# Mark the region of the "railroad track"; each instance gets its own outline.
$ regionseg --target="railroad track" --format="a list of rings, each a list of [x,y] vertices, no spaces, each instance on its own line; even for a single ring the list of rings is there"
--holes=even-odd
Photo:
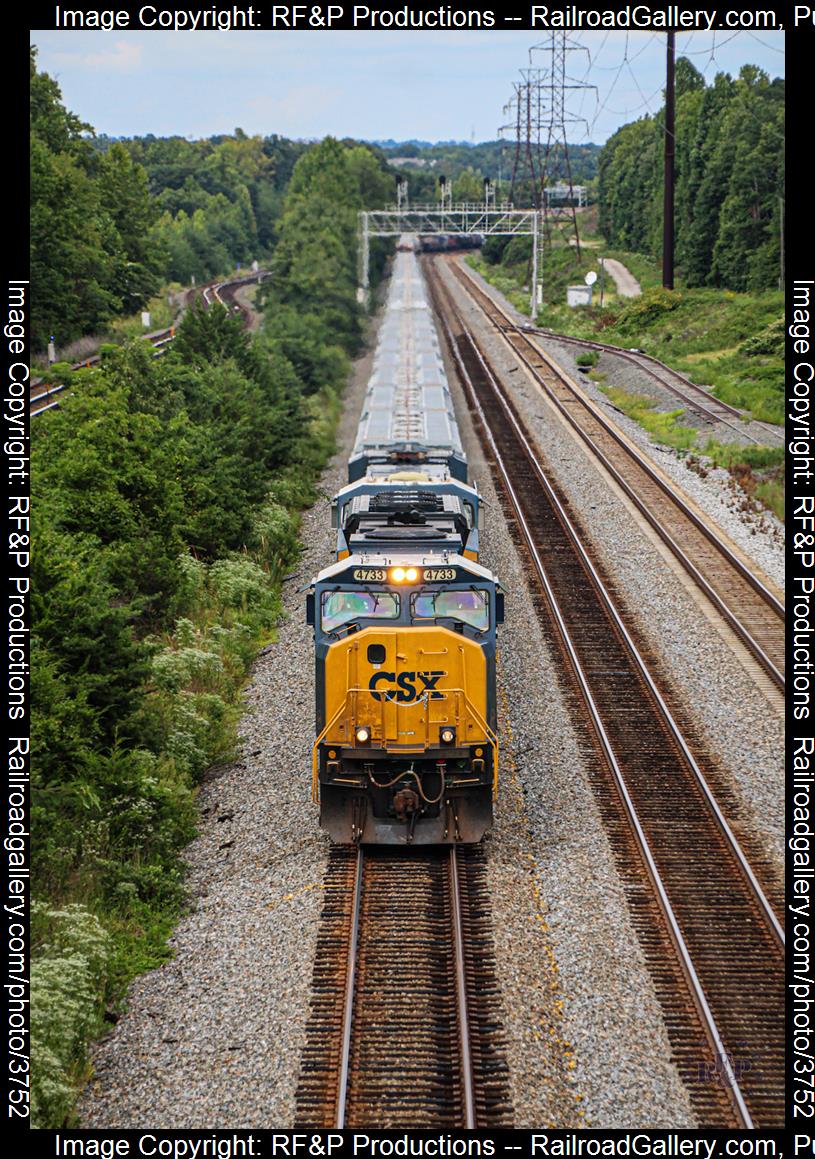
[[[502,1042],[491,936],[488,924],[489,902],[483,853],[476,847],[414,851],[332,847],[326,882],[326,897],[313,977],[312,1006],[297,1095],[297,1127],[462,1128],[510,1126],[512,1116]]]
[[[249,312],[241,305],[234,303],[235,292],[238,288],[267,276],[266,270],[226,281],[215,281],[203,286],[198,290],[193,289],[186,292],[186,305],[189,306],[199,292],[209,308],[216,302],[232,313],[236,307],[240,312],[246,324]],[[29,398],[29,416],[33,418],[60,405],[60,396],[66,389],[65,385],[47,383],[42,379],[32,380]],[[175,325],[143,336],[149,341],[159,356],[173,340],[175,335]],[[86,359],[71,366],[72,371],[97,365],[101,362],[101,355],[92,355]]]
[[[785,608],[780,599],[760,580],[712,527],[685,501],[644,455],[618,431],[579,387],[571,383],[556,364],[455,261],[447,265],[471,297],[495,326],[548,398],[644,516],[666,546],[759,663],[777,689],[785,688]]]
[[[776,915],[784,909],[780,891],[758,849],[744,853],[648,668],[647,659],[633,640],[545,472],[521,419],[437,274],[429,279],[444,332],[511,522],[527,556],[544,633],[562,654],[571,708],[593,745],[592,784],[627,893],[633,921],[661,1003],[674,1056],[702,1126],[778,1127],[784,1122],[784,1046],[783,931]]]
[[[625,361],[643,371],[658,384],[684,403],[710,424],[723,424],[734,430],[743,438],[756,445],[783,445],[783,429],[762,420],[750,419],[741,410],[719,399],[706,388],[694,382],[685,375],[644,352],[623,348],[595,340],[581,339],[542,327],[525,327],[524,332],[544,339],[548,338],[586,350],[610,354]],[[764,440],[752,435],[745,429],[748,422],[764,431]]]

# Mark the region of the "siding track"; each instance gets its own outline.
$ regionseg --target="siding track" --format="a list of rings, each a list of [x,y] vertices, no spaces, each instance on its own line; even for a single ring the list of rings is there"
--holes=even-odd
[[[430,280],[448,343],[466,390],[484,448],[530,561],[530,571],[544,628],[562,652],[572,705],[596,751],[592,784],[627,892],[632,915],[662,1006],[676,1062],[703,1126],[779,1127],[783,1122],[783,932],[777,917],[782,905],[774,887],[763,887],[734,836],[702,772],[556,494],[515,409],[436,274]]]
[[[785,689],[784,605],[746,565],[630,442],[622,437],[579,387],[573,386],[558,367],[463,270],[459,262],[450,262],[447,266],[501,334],[555,407],[614,478],[686,571],[763,668],[776,688]]]

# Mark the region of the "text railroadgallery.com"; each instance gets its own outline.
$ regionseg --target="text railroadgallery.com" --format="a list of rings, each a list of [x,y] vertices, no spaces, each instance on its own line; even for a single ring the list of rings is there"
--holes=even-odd
[[[784,6],[768,3],[751,6],[703,8],[688,4],[630,4],[589,7],[581,4],[529,4],[497,9],[476,5],[461,7],[451,4],[400,4],[374,7],[360,4],[288,4],[177,6],[151,4],[103,8],[54,6],[54,29],[86,30],[163,29],[177,32],[251,30],[399,29],[536,30],[591,30],[658,31],[779,30],[785,27]],[[801,4],[787,18],[794,27],[809,20],[810,10]]]
[[[815,1121],[815,1096],[812,1089],[815,1076],[815,983],[812,959],[813,845],[813,778],[815,767],[815,734],[813,730],[813,641],[815,602],[815,449],[812,424],[812,404],[815,363],[813,348],[813,311],[815,307],[815,280],[795,279],[788,302],[787,341],[788,388],[787,401],[789,475],[792,485],[792,590],[793,606],[791,630],[792,673],[791,790],[788,794],[788,848],[787,901],[789,944],[789,986],[791,1048],[789,1101],[793,1122]]]

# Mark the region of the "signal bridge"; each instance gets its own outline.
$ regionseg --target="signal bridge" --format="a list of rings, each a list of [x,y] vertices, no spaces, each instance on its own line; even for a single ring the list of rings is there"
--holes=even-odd
[[[533,259],[531,301],[531,317],[535,319],[540,298],[538,286],[539,254],[542,210],[536,208],[518,209],[509,202],[497,203],[492,199],[481,202],[454,203],[446,198],[436,203],[408,205],[406,199],[401,199],[398,205],[381,210],[359,212],[361,266],[359,300],[367,304],[369,288],[369,250],[371,237],[399,236],[403,234],[432,235],[529,236],[533,237]]]

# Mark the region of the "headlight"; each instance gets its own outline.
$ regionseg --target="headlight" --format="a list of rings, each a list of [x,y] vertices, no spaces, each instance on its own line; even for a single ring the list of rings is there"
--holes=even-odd
[[[362,726],[356,729],[356,740],[358,744],[366,744],[370,739],[370,729],[364,726]]]
[[[440,730],[440,738],[442,743],[449,745],[453,744],[455,740],[455,730],[449,727],[445,727]]]
[[[415,567],[410,567],[406,568],[399,566],[390,569],[390,578],[393,583],[416,583],[419,577],[419,570]]]

